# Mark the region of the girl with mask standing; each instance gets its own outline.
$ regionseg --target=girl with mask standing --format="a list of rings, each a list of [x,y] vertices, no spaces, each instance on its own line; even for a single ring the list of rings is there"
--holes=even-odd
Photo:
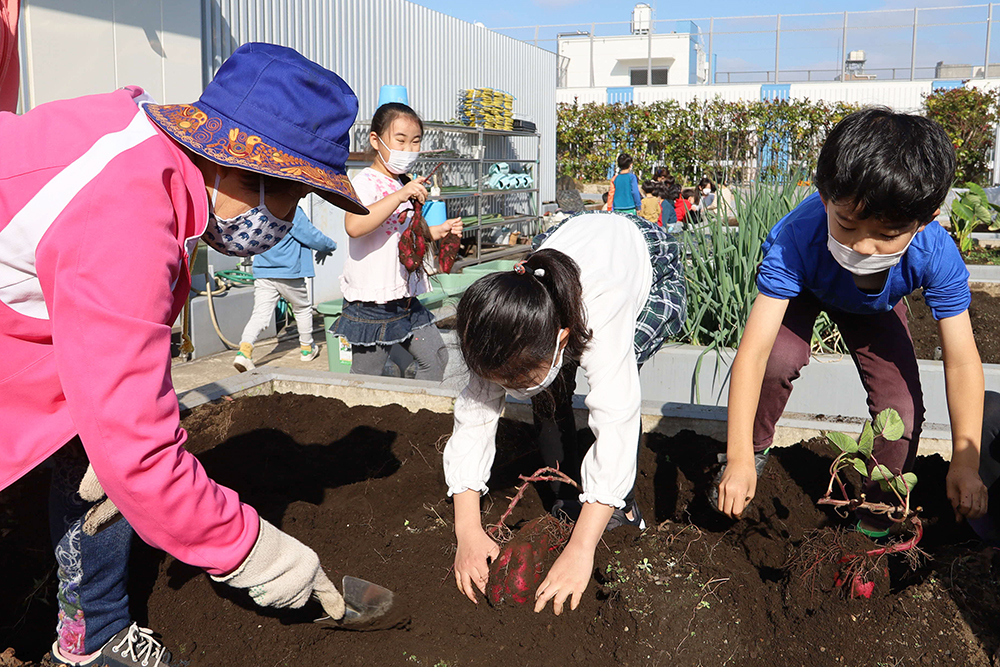
[[[595,211],[574,216],[535,239],[532,254],[512,271],[486,275],[468,288],[458,307],[457,326],[462,352],[470,372],[469,384],[456,401],[454,431],[443,453],[448,494],[454,497],[458,550],[454,561],[458,589],[476,603],[475,588],[484,591],[488,576],[488,558],[496,558],[500,549],[481,527],[480,496],[485,493],[494,457],[497,425],[507,394],[521,400],[530,399],[540,431],[539,444],[545,462],[582,481],[582,496],[563,485],[553,510],[578,518],[569,543],[537,590],[535,610],[540,612],[551,598],[556,615],[567,601],[574,610],[590,579],[596,546],[604,531],[624,524],[645,527],[634,497],[638,446],[641,431],[639,369],[668,338],[679,333],[685,320],[686,297],[680,245],[658,225],[631,215]],[[578,366],[583,368],[591,390],[585,400],[596,441],[584,456],[578,447],[572,402]]]
[[[352,374],[381,375],[392,344],[399,343],[413,355],[418,364],[416,379],[442,381],[448,354],[432,314],[416,297],[431,290],[425,271],[408,272],[399,259],[399,238],[410,223],[413,212],[412,197],[422,204],[428,195],[422,179],[409,180],[406,175],[418,158],[423,130],[422,121],[412,108],[398,102],[380,106],[372,119],[369,141],[375,156],[372,164],[353,179],[352,184],[369,211],[367,215],[346,213],[345,225],[349,240],[349,252],[341,279],[345,303],[341,317],[333,324],[332,333],[344,337],[352,346]],[[462,223],[458,218],[430,227],[431,237],[437,241],[451,232],[461,235]]]

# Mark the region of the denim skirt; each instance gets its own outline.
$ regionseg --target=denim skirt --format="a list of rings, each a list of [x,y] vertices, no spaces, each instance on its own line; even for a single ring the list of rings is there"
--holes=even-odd
[[[362,346],[389,345],[402,342],[410,338],[414,331],[434,324],[436,317],[416,297],[393,300],[382,305],[372,302],[346,301],[341,315],[331,327],[330,331],[333,335],[343,337],[352,345]]]

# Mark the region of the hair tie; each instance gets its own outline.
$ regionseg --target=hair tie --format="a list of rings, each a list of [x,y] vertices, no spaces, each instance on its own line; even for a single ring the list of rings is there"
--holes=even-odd
[[[513,268],[514,272],[520,275],[524,275],[526,272],[526,268],[525,266],[527,259],[519,261],[515,264]],[[539,267],[532,270],[532,275],[539,279],[545,276],[545,270]]]

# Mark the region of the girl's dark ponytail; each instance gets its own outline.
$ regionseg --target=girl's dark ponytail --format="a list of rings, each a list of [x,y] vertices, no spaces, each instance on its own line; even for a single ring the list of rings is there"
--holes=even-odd
[[[544,249],[532,254],[512,271],[490,274],[476,281],[465,293],[458,307],[457,326],[461,346],[467,366],[476,374],[510,387],[520,388],[531,386],[532,373],[551,362],[557,332],[562,329],[570,329],[564,356],[579,359],[593,335],[587,325],[579,268],[572,258],[556,250]]]

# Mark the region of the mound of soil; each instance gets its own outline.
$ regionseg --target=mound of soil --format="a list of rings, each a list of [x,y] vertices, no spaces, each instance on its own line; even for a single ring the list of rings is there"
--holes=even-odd
[[[837,531],[846,522],[814,503],[827,484],[828,453],[820,441],[777,450],[762,475],[755,500],[742,521],[732,523],[708,508],[703,496],[720,443],[687,432],[672,438],[648,435],[641,453],[637,495],[651,528],[623,528],[607,534],[595,557],[594,579],[577,610],[555,617],[550,609],[536,616],[529,606],[473,604],[457,592],[451,567],[454,555],[453,510],[445,494],[440,452],[452,422],[449,415],[410,412],[398,406],[348,408],[336,400],[279,395],[239,399],[201,407],[184,418],[190,445],[214,478],[236,490],[269,520],[316,549],[334,581],[347,573],[385,585],[397,594],[397,629],[349,633],[311,623],[322,614],[318,606],[283,613],[256,608],[245,594],[214,583],[201,572],[143,545],[136,548],[130,586],[135,620],[158,631],[175,654],[195,665],[258,666],[309,665],[559,665],[603,663],[621,665],[987,665],[1000,640],[994,614],[1000,603],[1000,563],[952,518],[944,493],[945,462],[938,457],[918,459],[916,501],[925,510],[927,559],[914,571],[900,559],[883,562],[872,599],[850,599],[834,586],[835,566],[815,559],[820,548],[870,549],[868,538]],[[21,660],[40,661],[50,645],[54,618],[53,561],[48,549],[45,502],[48,472],[39,470],[0,494],[0,566],[6,585],[0,588],[0,647],[11,646]],[[484,519],[494,523],[506,507],[518,475],[540,467],[531,427],[503,420],[500,428],[497,459]],[[530,489],[511,517],[516,525],[544,514],[542,495]],[[22,664],[8,652],[0,665]]]
[[[971,290],[972,299],[969,311],[978,350],[984,363],[1000,363],[1000,301],[996,289],[981,288]],[[909,325],[918,359],[935,359],[935,350],[941,345],[939,337],[937,323],[933,318],[931,312],[924,299],[921,291],[916,291],[907,297],[909,312]]]

